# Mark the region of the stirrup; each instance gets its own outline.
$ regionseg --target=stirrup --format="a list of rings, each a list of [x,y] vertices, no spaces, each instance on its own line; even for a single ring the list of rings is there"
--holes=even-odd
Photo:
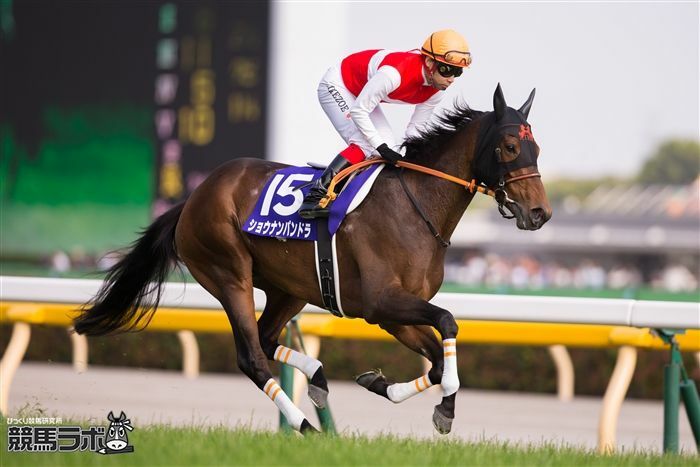
[[[321,207],[318,204],[310,208],[304,209],[303,208],[298,211],[299,215],[304,219],[309,219],[324,218],[329,216],[329,209]]]
[[[328,217],[329,211],[326,206],[322,206],[320,203],[324,198],[325,189],[316,189],[312,188],[312,190],[305,198],[298,212],[301,217],[305,219],[314,219],[320,217]]]

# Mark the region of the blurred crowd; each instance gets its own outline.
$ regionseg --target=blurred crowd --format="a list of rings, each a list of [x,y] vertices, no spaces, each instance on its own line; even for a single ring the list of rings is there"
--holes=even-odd
[[[68,252],[57,250],[47,259],[47,265],[51,274],[55,276],[64,276],[72,271],[89,272],[105,272],[109,269],[121,259],[122,254],[118,252],[109,252],[105,254],[96,256],[85,253],[82,249],[78,248]]]
[[[510,287],[516,289],[570,288],[595,290],[612,289],[616,290],[646,287],[674,292],[690,292],[698,290],[699,281],[697,268],[693,268],[679,262],[671,262],[643,274],[639,267],[629,263],[612,263],[604,265],[594,259],[586,258],[571,261],[545,260],[529,255],[510,255],[468,253],[461,258],[446,261],[444,282],[474,287]],[[120,259],[120,253],[113,252],[97,257],[73,251],[70,255],[62,251],[57,251],[49,259],[49,265],[52,275],[61,276],[73,271],[105,272]]]
[[[566,264],[553,260],[541,260],[529,255],[506,256],[495,254],[468,254],[460,260],[448,262],[445,268],[445,282],[477,287],[510,287],[518,289],[569,288],[597,290],[648,287],[675,292],[694,291],[698,289],[698,274],[685,265],[677,263],[670,263],[647,274],[648,279],[644,280],[642,272],[635,266],[628,264],[614,264],[607,267],[592,259],[583,259]]]

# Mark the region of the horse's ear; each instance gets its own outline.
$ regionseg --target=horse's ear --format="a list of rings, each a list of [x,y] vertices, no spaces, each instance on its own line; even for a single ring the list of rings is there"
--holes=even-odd
[[[493,97],[493,103],[497,121],[500,121],[505,114],[506,108],[506,104],[504,96],[499,82],[498,84]]]
[[[111,422],[115,421],[115,419],[112,411],[110,411],[107,418]]]
[[[533,88],[527,100],[521,107],[519,110],[520,113],[522,113],[526,120],[527,120],[530,109],[535,96],[536,88]]]
[[[124,421],[126,419],[126,415],[125,414],[122,410],[118,419],[120,421]]]

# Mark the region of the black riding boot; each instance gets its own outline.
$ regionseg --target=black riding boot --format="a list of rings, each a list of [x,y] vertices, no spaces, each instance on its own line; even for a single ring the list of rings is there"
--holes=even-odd
[[[328,207],[323,208],[318,205],[319,201],[326,195],[328,186],[335,175],[352,164],[341,155],[337,155],[330,163],[319,178],[315,180],[310,191],[306,196],[299,210],[299,215],[305,219],[312,219],[320,217],[327,217],[329,213]]]

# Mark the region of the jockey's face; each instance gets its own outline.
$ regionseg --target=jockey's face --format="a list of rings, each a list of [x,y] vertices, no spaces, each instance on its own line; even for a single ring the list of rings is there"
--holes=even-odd
[[[426,57],[426,73],[428,74],[427,81],[435,88],[441,91],[446,90],[454,81],[456,77],[454,76],[444,76],[439,72],[438,67],[439,63],[432,59],[433,58]]]

